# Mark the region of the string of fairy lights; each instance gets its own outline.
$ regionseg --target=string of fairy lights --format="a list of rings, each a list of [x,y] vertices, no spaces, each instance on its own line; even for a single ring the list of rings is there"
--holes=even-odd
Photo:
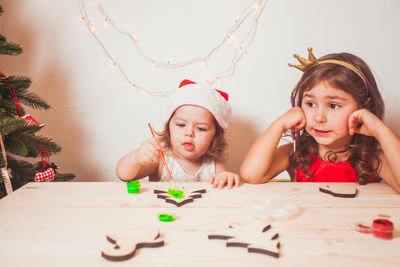
[[[213,55],[219,50],[223,48],[228,42],[236,46],[235,47],[230,65],[222,71],[204,78],[204,82],[211,85],[218,81],[223,82],[224,78],[231,76],[235,73],[237,64],[243,56],[247,54],[247,51],[251,45],[256,35],[262,13],[266,4],[266,0],[254,0],[242,13],[240,17],[236,18],[234,24],[217,44],[216,46],[203,56],[191,58],[178,62],[172,60],[164,61],[159,61],[145,54],[138,40],[135,35],[123,30],[116,26],[114,19],[109,16],[102,5],[100,0],[92,0],[99,13],[104,17],[104,24],[111,26],[113,30],[122,35],[128,37],[131,41],[137,52],[143,59],[151,64],[156,68],[173,69],[181,68],[196,63],[201,63],[208,67],[208,62]],[[110,59],[112,67],[118,69],[129,84],[139,92],[154,96],[163,96],[171,94],[172,92],[150,90],[132,81],[123,67],[118,62],[109,51],[105,45],[96,33],[96,30],[88,16],[85,4],[85,0],[78,0],[79,7],[80,11],[81,19],[85,24],[89,32],[101,47],[105,55]],[[250,26],[246,33],[242,39],[237,38],[235,34],[247,20],[251,20]]]

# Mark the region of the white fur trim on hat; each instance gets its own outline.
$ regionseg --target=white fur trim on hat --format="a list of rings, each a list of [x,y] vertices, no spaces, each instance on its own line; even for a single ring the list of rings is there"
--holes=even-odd
[[[231,107],[227,100],[228,96],[226,93],[212,89],[205,85],[201,85],[185,79],[181,84],[179,89],[168,98],[162,110],[162,123],[166,124],[177,108],[183,105],[194,105],[202,107],[208,110],[214,117],[222,130],[226,130],[228,127],[228,123],[231,113]]]

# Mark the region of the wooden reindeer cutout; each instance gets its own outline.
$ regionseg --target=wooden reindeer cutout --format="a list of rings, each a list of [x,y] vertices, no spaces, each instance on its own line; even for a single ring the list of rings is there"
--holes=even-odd
[[[135,255],[136,250],[142,248],[153,248],[160,247],[164,245],[164,239],[160,238],[160,234],[158,230],[151,231],[138,231],[136,235],[132,237],[120,236],[115,234],[111,234],[107,235],[107,239],[112,245],[104,249],[101,253],[102,257],[106,258],[107,260],[114,261],[122,261],[127,260],[131,258]]]

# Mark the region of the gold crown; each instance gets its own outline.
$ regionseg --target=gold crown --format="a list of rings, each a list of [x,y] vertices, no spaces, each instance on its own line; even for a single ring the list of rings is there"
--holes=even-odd
[[[367,80],[363,73],[358,69],[354,66],[344,61],[331,59],[323,60],[317,60],[317,59],[312,52],[312,48],[310,47],[306,50],[308,50],[308,59],[303,58],[298,55],[299,54],[294,54],[294,58],[298,60],[301,65],[294,65],[289,63],[288,66],[296,68],[303,72],[304,72],[311,67],[319,64],[328,63],[340,65],[346,67],[350,69],[358,75],[363,81],[366,86],[366,80]]]
[[[318,61],[312,52],[312,48],[310,46],[308,49],[308,59],[303,58],[298,55],[299,54],[294,54],[293,57],[297,59],[301,65],[294,65],[290,63],[288,64],[291,68],[292,67],[299,69],[300,71],[305,72],[308,68],[317,64],[318,62]]]

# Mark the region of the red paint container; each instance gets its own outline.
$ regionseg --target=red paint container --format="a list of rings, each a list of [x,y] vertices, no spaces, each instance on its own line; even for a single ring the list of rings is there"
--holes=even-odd
[[[393,232],[394,228],[393,223],[389,220],[379,218],[381,219],[376,219],[373,221],[372,230],[374,236],[380,238],[387,239],[391,239],[393,235]]]

